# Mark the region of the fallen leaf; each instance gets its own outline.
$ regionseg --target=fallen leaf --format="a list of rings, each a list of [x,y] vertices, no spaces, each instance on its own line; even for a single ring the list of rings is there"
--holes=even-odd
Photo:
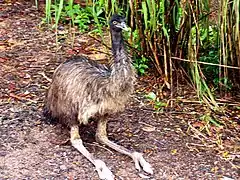
[[[91,54],[87,56],[90,57],[92,59],[98,60],[99,59],[107,59],[107,55],[103,53],[97,53],[95,54]]]
[[[177,153],[177,149],[173,149],[172,151],[171,149],[171,154],[174,155]]]
[[[6,58],[0,57],[0,63],[2,63],[8,60],[8,58]],[[0,48],[1,50],[1,45]]]
[[[11,38],[7,41],[11,47],[20,46],[24,44],[24,42],[22,41],[16,40]]]
[[[14,91],[16,89],[16,85],[10,82],[8,86],[8,88],[10,91]]]
[[[146,126],[142,128],[142,130],[147,132],[151,132],[155,131],[156,128],[152,126]]]
[[[219,168],[217,167],[213,167],[212,169],[211,167],[211,172],[217,173],[215,172],[217,172]]]
[[[229,153],[230,152],[226,151],[222,153],[222,157],[225,159],[228,159],[229,157]]]
[[[196,128],[196,127],[201,128],[205,125],[204,124],[200,122],[195,122],[191,125]]]

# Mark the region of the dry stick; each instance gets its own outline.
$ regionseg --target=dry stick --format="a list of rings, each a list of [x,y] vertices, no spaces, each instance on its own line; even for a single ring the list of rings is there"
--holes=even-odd
[[[230,103],[226,102],[226,103],[221,102],[217,102],[219,105],[223,105],[227,103],[229,103],[226,105],[231,106],[239,106],[240,104],[240,103]],[[183,100],[185,101],[177,100],[182,102],[185,103],[196,103],[201,104],[201,102],[199,101],[193,101]]]
[[[213,146],[215,143],[218,147],[221,146],[223,145],[219,145],[216,141],[212,140],[204,135],[205,134],[201,133],[202,132],[192,126],[189,122],[188,125],[190,129],[194,133],[193,137],[195,137],[202,141],[204,144],[205,146],[206,144],[209,148],[209,146]],[[203,138],[209,142],[214,143],[212,144],[207,144],[201,139]]]
[[[96,142],[92,143],[84,142],[86,144],[93,146],[97,146],[101,148],[106,150],[112,154],[114,154],[112,151],[105,147],[101,145],[100,145],[97,143]]]
[[[189,122],[188,125],[190,127],[190,131],[191,129],[195,134],[196,132],[197,137],[195,138],[199,138],[197,139],[201,140],[200,136],[207,140],[209,140],[209,138],[208,138],[202,133],[197,129],[193,127]]]
[[[133,0],[129,0],[129,4],[131,12],[131,18],[130,25],[132,29],[134,25],[134,17],[133,4]],[[132,46],[133,42],[133,34],[131,31],[130,36],[130,43]],[[132,52],[131,53],[132,55]]]
[[[231,68],[232,69],[236,69],[240,70],[240,67],[236,67],[227,65],[216,64],[214,63],[210,63],[199,61],[193,61],[186,59],[184,59],[176,57],[171,57],[172,59],[188,62],[195,63],[209,65],[221,67]]]
[[[201,104],[202,102],[201,101],[187,100],[175,99],[171,99],[171,101],[179,101],[183,103],[194,103]],[[237,103],[231,102],[225,101],[227,102],[217,102],[217,104],[222,105],[227,104],[225,103],[229,103],[226,105],[233,106],[239,106],[240,104],[240,103],[236,102]],[[221,101],[220,99],[219,101]]]
[[[142,124],[147,126],[156,128],[156,127],[150,124],[140,121],[139,124]]]
[[[25,97],[21,97],[12,93],[11,93],[7,96],[20,100],[26,100],[33,103],[37,104],[37,101],[35,101]]]
[[[108,55],[111,55],[111,53],[110,53],[96,49],[97,48],[91,48],[88,50],[94,51]]]
[[[173,98],[173,68],[172,59],[170,58],[169,64],[170,66],[170,89],[171,91],[170,92],[170,96],[172,100]],[[171,57],[171,53],[169,48],[168,50],[168,53],[170,57]],[[173,101],[171,101],[170,103],[171,109],[173,106]],[[169,44],[169,41],[168,42]]]
[[[38,74],[43,76],[47,81],[52,82],[52,80],[46,76],[44,72],[39,72]]]
[[[151,41],[149,41],[149,45],[152,52],[154,56],[155,61],[157,65],[158,66],[155,66],[157,70],[161,75],[162,73],[162,68],[161,70],[160,65],[157,55],[156,50],[154,50],[152,45]]]
[[[167,58],[166,45],[167,47],[166,42],[166,38],[164,38],[163,41],[164,55],[164,67],[165,81],[168,81],[168,69],[167,62]]]

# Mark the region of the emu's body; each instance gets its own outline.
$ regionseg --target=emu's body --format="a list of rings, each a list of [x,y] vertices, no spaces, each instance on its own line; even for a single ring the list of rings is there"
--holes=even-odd
[[[97,115],[102,116],[106,114],[115,113],[124,110],[124,107],[130,95],[133,91],[133,85],[135,77],[134,69],[132,69],[130,60],[126,55],[119,63],[113,64],[109,68],[103,65],[97,64],[97,63],[82,56],[78,57],[74,57],[61,65],[58,68],[54,74],[52,83],[49,90],[47,100],[48,107],[51,112],[52,117],[59,119],[63,123],[67,124],[69,126],[82,123],[87,124],[89,118]]]
[[[121,16],[115,15],[110,22],[111,35],[112,39],[112,45],[113,61],[110,66],[107,66],[99,64],[82,56],[73,57],[62,64],[57,68],[54,74],[51,86],[49,88],[46,100],[46,111],[51,117],[57,119],[62,123],[67,124],[71,129],[71,141],[73,146],[77,149],[94,164],[98,172],[100,179],[113,179],[113,176],[111,172],[101,160],[96,160],[87,150],[83,145],[79,135],[78,124],[87,124],[89,118],[94,117],[98,118],[98,126],[96,135],[96,139],[112,148],[133,158],[136,168],[140,170],[140,165],[142,166],[143,170],[149,173],[153,173],[149,164],[145,161],[140,153],[130,151],[108,140],[106,130],[107,122],[106,118],[107,114],[115,113],[124,110],[126,104],[130,96],[134,89],[134,83],[136,75],[131,63],[131,60],[128,56],[124,48],[122,36],[122,29],[125,24],[123,19]]]

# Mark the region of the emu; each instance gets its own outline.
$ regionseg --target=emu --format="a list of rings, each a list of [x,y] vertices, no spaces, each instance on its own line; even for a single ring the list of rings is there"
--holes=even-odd
[[[132,62],[125,49],[123,39],[122,30],[128,30],[124,17],[114,14],[110,21],[110,27],[112,46],[112,61],[109,66],[98,63],[83,56],[75,56],[67,60],[58,67],[54,72],[52,82],[47,93],[45,105],[45,115],[54,119],[56,119],[70,128],[71,145],[74,147],[94,165],[96,169],[100,179],[113,180],[114,176],[104,162],[94,157],[84,146],[79,134],[79,125],[88,123],[89,118],[93,118],[98,120],[98,123],[96,133],[96,140],[119,152],[124,154],[132,158],[135,164],[136,169],[140,171],[141,169],[147,173],[154,174],[151,166],[143,157],[141,153],[131,151],[109,140],[107,136],[107,115],[122,111],[123,111],[127,102],[134,90],[134,84],[136,75],[132,65]]]

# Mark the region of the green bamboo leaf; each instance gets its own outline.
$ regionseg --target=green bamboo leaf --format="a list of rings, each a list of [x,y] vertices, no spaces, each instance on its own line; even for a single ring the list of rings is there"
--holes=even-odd
[[[147,8],[146,3],[144,0],[142,3],[142,12],[144,16],[144,18],[145,30],[149,29],[148,28],[148,12]]]
[[[152,100],[156,100],[156,94],[152,92],[151,92],[145,96],[146,98]]]
[[[47,23],[50,23],[51,19],[51,0],[46,0],[46,6],[45,10],[46,18]]]
[[[57,13],[55,20],[55,25],[56,29],[61,16],[61,14],[63,7],[64,0],[60,0],[60,2],[58,7],[59,8],[55,10],[56,15]]]
[[[166,35],[167,39],[169,39],[169,35],[167,29],[166,30],[165,26],[162,27],[165,37]]]

